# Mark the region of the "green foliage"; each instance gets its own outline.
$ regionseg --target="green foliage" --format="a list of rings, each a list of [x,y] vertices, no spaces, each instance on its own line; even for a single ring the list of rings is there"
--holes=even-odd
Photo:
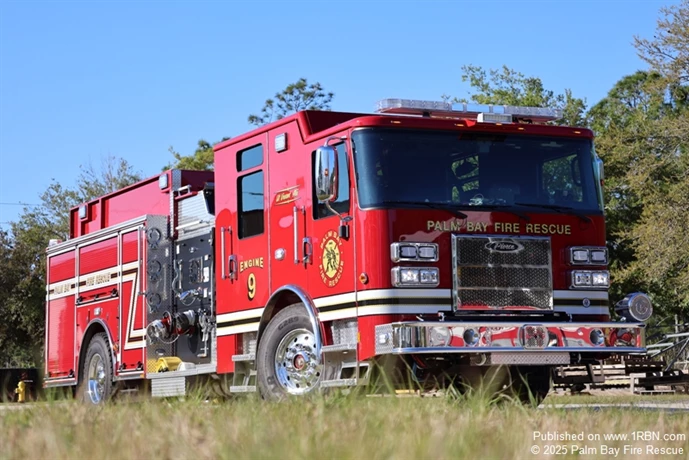
[[[585,437],[652,429],[668,434],[685,433],[689,417],[681,411],[632,410],[612,407],[600,410],[601,399],[595,396],[551,398],[541,409],[530,409],[512,403],[493,404],[480,398],[428,397],[297,398],[277,404],[272,404],[253,398],[238,398],[225,402],[168,399],[110,405],[96,409],[81,404],[66,402],[39,405],[28,410],[8,410],[0,418],[0,442],[3,458],[68,458],[129,459],[153,458],[248,459],[293,459],[316,458],[349,459],[525,459],[545,457],[533,454],[533,446],[543,449],[554,442],[534,438],[536,433],[584,433]],[[609,448],[622,449],[625,444],[645,449],[646,440],[605,440]],[[657,442],[658,447],[688,450],[689,440]],[[570,452],[565,458],[579,458],[570,451],[573,445],[599,447],[600,442],[563,442]],[[589,409],[569,410],[547,406],[565,403],[590,405]],[[608,403],[638,404],[637,397],[609,398]],[[681,458],[677,454],[666,458]]]
[[[186,156],[180,154],[171,147],[169,150],[175,159],[175,162],[167,165],[163,170],[172,169],[197,170],[214,170],[214,155],[213,146],[204,139],[199,139],[197,148],[193,154]],[[221,142],[230,139],[229,137],[224,137]]]
[[[609,245],[614,262],[611,267],[616,297],[634,288],[650,292],[661,315],[676,313],[685,314],[689,311],[689,172],[689,67],[689,2],[685,1],[680,6],[662,10],[666,16],[658,20],[658,30],[653,40],[636,38],[635,44],[640,54],[651,66],[651,71],[640,71],[621,79],[603,100],[588,112],[591,126],[597,134],[597,150],[606,163],[606,204]]]
[[[273,99],[267,99],[259,115],[253,114],[248,116],[248,122],[253,125],[260,126],[275,120],[281,119],[287,115],[303,110],[330,110],[330,104],[334,96],[333,92],[325,92],[322,86],[319,82],[309,84],[305,78],[300,78],[297,82],[289,84],[282,92],[276,93]]]
[[[105,157],[100,168],[94,168],[91,164],[82,167],[74,187],[65,187],[56,181],[52,182],[41,196],[41,206],[25,209],[17,222],[11,224],[11,234],[0,232],[0,297],[2,304],[0,311],[0,365],[36,366],[40,363],[44,339],[45,309],[45,249],[52,238],[66,240],[69,235],[69,210],[81,203],[116,190],[140,180],[140,176],[125,160],[112,157]]]
[[[586,107],[585,100],[573,97],[571,90],[567,89],[564,94],[557,94],[553,91],[545,89],[542,80],[537,77],[528,77],[521,73],[504,66],[500,69],[491,69],[487,71],[480,66],[466,65],[462,67],[462,82],[469,82],[472,90],[468,100],[463,98],[453,98],[454,102],[471,102],[479,104],[508,105],[557,108],[563,110],[562,124],[573,126],[585,126],[584,114]],[[445,99],[453,99],[448,96],[444,96]]]

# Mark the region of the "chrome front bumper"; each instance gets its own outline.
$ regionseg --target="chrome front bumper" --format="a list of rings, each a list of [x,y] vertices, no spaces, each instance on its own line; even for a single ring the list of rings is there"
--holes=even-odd
[[[448,321],[436,322],[398,322],[376,326],[375,343],[376,354],[470,354],[475,364],[571,364],[573,354],[589,355],[608,354],[645,354],[645,325],[641,323],[614,323],[610,322],[592,323],[540,323],[508,322],[484,323]]]

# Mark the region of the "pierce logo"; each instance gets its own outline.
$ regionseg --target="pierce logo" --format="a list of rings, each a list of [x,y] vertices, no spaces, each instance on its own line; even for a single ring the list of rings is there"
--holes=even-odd
[[[491,252],[506,253],[516,253],[521,251],[525,248],[522,245],[514,241],[509,240],[507,241],[498,241],[490,242],[485,245],[485,248]]]

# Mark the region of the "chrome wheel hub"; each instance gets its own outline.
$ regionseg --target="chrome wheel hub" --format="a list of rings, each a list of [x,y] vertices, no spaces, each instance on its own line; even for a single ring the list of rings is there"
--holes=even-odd
[[[322,367],[315,350],[315,340],[312,332],[305,329],[298,329],[289,332],[280,342],[277,348],[275,358],[275,368],[278,383],[290,394],[304,394],[316,387],[321,378]]]
[[[88,393],[92,403],[96,404],[100,403],[103,399],[105,389],[106,377],[104,366],[104,362],[102,358],[99,354],[94,354],[89,362],[87,374],[88,384]]]

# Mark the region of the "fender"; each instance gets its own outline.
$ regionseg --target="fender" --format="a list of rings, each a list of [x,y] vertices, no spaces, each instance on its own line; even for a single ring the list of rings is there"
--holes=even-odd
[[[91,332],[96,326],[96,324],[100,325],[107,336],[111,353],[112,371],[112,376],[116,381],[116,365],[117,361],[114,352],[114,348],[112,338],[109,329],[103,320],[99,318],[95,318],[90,321],[85,330],[81,343],[82,345],[79,350],[77,358],[80,365],[77,371],[77,381],[79,380],[81,369],[84,365],[81,361],[82,351],[84,343],[84,339],[90,334],[92,338],[97,332]]]
[[[302,289],[295,285],[284,285],[273,292],[265,307],[260,320],[257,338],[256,349],[258,349],[258,345],[265,329],[273,314],[279,300],[283,295],[288,294],[296,295],[303,304],[309,316],[314,336],[316,351],[316,355],[321,358],[322,338],[325,336],[323,326],[318,317],[318,312],[310,296]]]

